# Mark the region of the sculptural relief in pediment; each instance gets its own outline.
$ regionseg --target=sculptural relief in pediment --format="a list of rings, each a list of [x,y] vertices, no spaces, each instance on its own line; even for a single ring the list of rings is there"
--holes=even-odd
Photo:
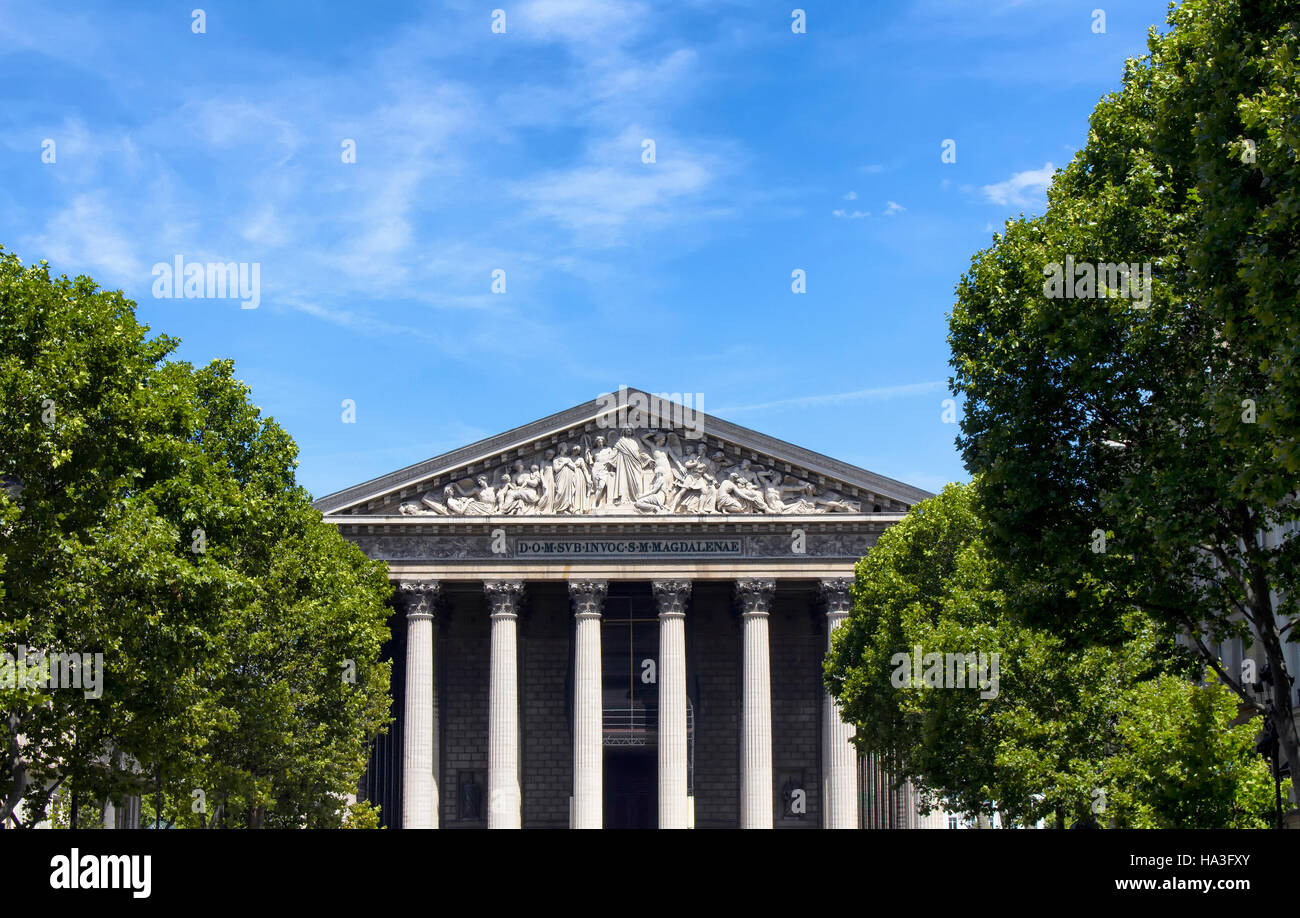
[[[861,512],[861,502],[847,499],[841,492],[813,484],[814,475],[735,457],[700,440],[683,439],[672,431],[626,427],[604,436],[585,433],[527,457],[520,457],[484,473],[455,480],[400,505],[401,514],[446,516],[684,514],[800,514]]]

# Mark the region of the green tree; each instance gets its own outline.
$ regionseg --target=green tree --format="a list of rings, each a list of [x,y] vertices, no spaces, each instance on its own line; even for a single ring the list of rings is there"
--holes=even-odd
[[[294,478],[297,446],[273,420],[261,416],[227,361],[199,369],[166,359],[177,343],[164,336],[149,338],[122,294],[99,290],[89,278],[51,278],[45,266],[26,268],[13,255],[0,255],[0,426],[7,432],[0,463],[6,489],[0,498],[1,646],[103,654],[101,693],[0,684],[0,710],[6,711],[0,819],[22,802],[29,820],[42,818],[56,790],[71,794],[67,807],[141,792],[176,825],[336,825],[346,816],[342,799],[355,788],[364,764],[365,742],[387,724],[389,667],[379,661],[390,591],[385,571],[323,522]]]
[[[1016,584],[987,548],[972,486],[950,485],[886,532],[856,569],[853,612],[835,635],[826,663],[826,685],[840,702],[845,720],[856,725],[859,749],[877,754],[896,780],[910,779],[925,800],[973,816],[997,808],[1006,824],[1031,825],[1045,818],[1061,827],[1072,824],[1165,824],[1196,827],[1267,825],[1269,775],[1264,761],[1253,752],[1253,728],[1231,725],[1236,712],[1212,686],[1201,688],[1188,681],[1191,660],[1175,655],[1172,644],[1146,616],[1130,612],[1114,640],[1102,644],[1093,635],[1030,626],[1015,617],[1012,596],[1048,586]],[[957,678],[964,688],[917,685],[914,657],[941,654],[943,679]],[[981,669],[970,653],[998,654],[998,666]],[[1205,770],[1215,753],[1224,756],[1209,775]],[[948,655],[962,655],[948,674]],[[1152,756],[1164,756],[1161,770],[1153,767]],[[1155,751],[1143,747],[1159,734]]]
[[[388,613],[381,601],[390,594],[385,566],[371,561],[323,521],[293,477],[297,449],[285,432],[248,403],[248,388],[233,379],[230,362],[218,362],[192,374],[209,425],[189,437],[204,459],[198,465],[212,471],[199,488],[168,489],[159,497],[169,515],[202,532],[204,561],[238,578],[240,601],[226,608],[213,650],[221,661],[214,683],[214,724],[199,771],[163,775],[164,799],[176,792],[180,824],[206,823],[209,813],[222,825],[337,826],[343,821],[342,795],[355,787],[365,764],[366,741],[387,718],[390,665],[378,663]],[[194,791],[202,789],[207,812],[194,813]]]
[[[139,501],[126,501],[142,483],[167,477],[176,458],[164,448],[168,434],[194,426],[198,414],[171,388],[151,385],[158,365],[176,343],[163,336],[148,341],[121,294],[99,291],[88,278],[52,280],[44,268],[25,269],[14,256],[0,258],[0,427],[5,433],[0,459],[6,490],[0,498],[0,555],[5,558],[4,606],[0,621],[0,647],[16,656],[20,647],[102,654],[109,671],[123,661],[119,645],[150,611],[161,620],[180,613],[185,599],[173,585],[183,563],[165,561],[175,550]],[[105,710],[119,702],[122,683],[112,681],[98,699],[76,691],[40,692],[18,684],[12,667],[0,682],[0,709],[5,712],[5,766],[0,774],[0,815],[6,816],[25,798],[29,814],[41,814],[57,784],[98,780],[110,737],[103,732]],[[174,755],[182,755],[188,731],[178,725],[202,717],[200,703],[182,680],[171,693],[153,690],[145,701],[158,707],[140,722],[174,721]],[[201,645],[181,634],[179,642],[156,650],[159,656],[171,653],[178,672],[202,655]],[[138,751],[153,760],[164,755],[141,742]]]
[[[1011,220],[961,280],[949,325],[955,389],[966,396],[960,444],[968,470],[976,473],[990,550],[1025,582],[1052,582],[1062,591],[1079,591],[1080,607],[1019,598],[1041,621],[1091,626],[1103,637],[1133,607],[1190,636],[1202,658],[1247,706],[1271,718],[1293,773],[1300,773],[1300,752],[1283,646],[1296,638],[1300,540],[1290,537],[1300,516],[1300,394],[1297,390],[1300,330],[1295,287],[1300,279],[1300,81],[1297,77],[1298,32],[1294,4],[1272,0],[1187,0],[1171,11],[1166,35],[1150,34],[1148,55],[1128,63],[1121,90],[1103,99],[1092,115],[1087,144],[1055,178],[1043,216]],[[1255,637],[1281,690],[1267,707],[1239,673],[1223,669],[1212,646],[1225,638]],[[1152,278],[1120,296],[1110,264],[1150,265]],[[1062,276],[1069,263],[1085,266],[1075,278]]]
[[[1128,694],[1129,705],[1116,727],[1124,751],[1107,762],[1105,785],[1109,790],[1105,818],[1132,828],[1182,828],[1189,827],[1262,828],[1272,824],[1274,816],[1274,788],[1271,773],[1255,750],[1255,721],[1232,726],[1238,707],[1235,694],[1216,679],[1201,687],[1179,677],[1166,675],[1134,686]]]

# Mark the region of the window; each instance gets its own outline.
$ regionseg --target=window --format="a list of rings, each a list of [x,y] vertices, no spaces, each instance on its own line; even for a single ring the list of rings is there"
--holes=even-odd
[[[606,746],[636,746],[655,745],[657,737],[658,709],[658,617],[651,597],[629,596],[612,596],[606,600],[601,633],[604,742]]]

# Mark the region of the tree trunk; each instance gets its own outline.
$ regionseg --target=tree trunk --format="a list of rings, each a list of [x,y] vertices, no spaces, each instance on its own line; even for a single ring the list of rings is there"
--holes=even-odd
[[[1275,616],[1270,588],[1262,564],[1252,564],[1249,570],[1251,587],[1250,608],[1254,615],[1258,639],[1264,649],[1273,684],[1271,718],[1275,728],[1281,756],[1289,765],[1293,783],[1300,782],[1300,738],[1297,734],[1292,697],[1293,685],[1286,664],[1281,641],[1281,630]],[[1246,542],[1248,551],[1258,552],[1257,544],[1253,539]]]
[[[1300,738],[1297,734],[1292,697],[1293,690],[1285,664],[1281,644],[1274,629],[1262,642],[1273,679],[1273,703],[1270,707],[1272,723],[1276,731],[1280,755],[1289,766],[1293,784],[1300,783]]]
[[[7,734],[7,740],[4,767],[13,784],[11,791],[4,799],[0,799],[0,827],[9,820],[23,799],[28,785],[27,765],[18,742],[18,732],[22,722],[17,715],[12,713],[5,716],[5,727]]]

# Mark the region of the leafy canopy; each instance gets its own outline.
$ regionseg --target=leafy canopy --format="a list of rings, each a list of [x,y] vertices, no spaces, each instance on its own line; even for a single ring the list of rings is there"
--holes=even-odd
[[[973,816],[997,808],[1006,824],[1033,825],[1046,818],[1059,824],[1168,825],[1191,827],[1267,825],[1272,785],[1264,762],[1253,751],[1254,728],[1231,725],[1237,711],[1223,687],[1189,682],[1190,669],[1147,617],[1130,613],[1115,640],[1105,644],[1074,633],[1028,625],[1012,614],[1009,598],[1021,590],[987,547],[972,485],[950,485],[885,532],[856,569],[853,613],[836,632],[826,664],[826,683],[841,705],[843,719],[856,726],[859,749],[876,754],[896,781],[911,780],[924,801]],[[898,676],[920,674],[902,662],[916,654],[944,654],[945,680],[936,688]],[[985,684],[960,676],[972,653],[997,654],[998,667],[985,666]],[[948,654],[964,655],[953,671],[961,688],[946,681]]]
[[[1227,638],[1256,639],[1277,684],[1287,685],[1284,644],[1296,638],[1300,541],[1294,538],[1300,511],[1300,222],[1300,34],[1294,4],[1270,0],[1186,0],[1169,13],[1170,32],[1149,37],[1149,56],[1128,62],[1121,90],[1101,100],[1091,118],[1087,144],[1055,178],[1043,216],[1011,220],[989,248],[976,254],[959,285],[949,327],[955,390],[966,396],[960,445],[968,469],[978,477],[979,506],[991,552],[1026,582],[1050,582],[1077,601],[1063,606],[1032,595],[1018,597],[1022,609],[1043,622],[1086,628],[1103,640],[1133,607],[1185,634],[1243,703],[1270,717],[1293,772],[1300,772],[1300,754],[1290,689],[1266,705],[1237,672],[1224,671],[1212,645]],[[1150,266],[1149,297],[1117,297],[1100,280],[1105,265]],[[1061,297],[1052,280],[1070,261],[1093,272],[1095,282],[1070,288],[1080,296]]]
[[[6,431],[0,463],[5,489],[0,495],[0,649],[16,655],[17,647],[103,655],[103,694],[0,684],[0,710],[4,710],[0,818],[22,805],[27,824],[46,814],[53,794],[75,791],[85,802],[150,792],[150,806],[177,824],[264,825],[335,825],[346,817],[343,798],[354,790],[365,763],[365,743],[388,723],[388,665],[379,660],[390,591],[384,566],[369,560],[320,518],[295,478],[297,446],[274,420],[262,416],[227,360],[199,368],[167,360],[178,342],[165,336],[150,338],[121,293],[100,290],[89,278],[52,278],[44,265],[28,268],[0,249],[0,429]]]

